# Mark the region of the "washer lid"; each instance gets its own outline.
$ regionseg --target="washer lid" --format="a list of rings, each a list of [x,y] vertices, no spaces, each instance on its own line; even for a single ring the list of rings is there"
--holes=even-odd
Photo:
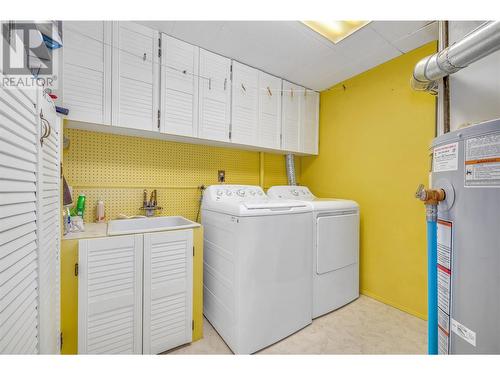
[[[311,207],[304,202],[289,200],[279,200],[269,199],[260,187],[256,186],[238,185],[214,185],[207,188],[204,193],[202,207],[205,210],[220,212],[237,216],[258,216],[284,214],[302,212],[311,212]]]

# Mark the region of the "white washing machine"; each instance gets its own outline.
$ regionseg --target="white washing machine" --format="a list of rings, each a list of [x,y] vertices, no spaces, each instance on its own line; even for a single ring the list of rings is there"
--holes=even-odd
[[[312,322],[312,280],[310,274],[312,258],[309,248],[312,237],[312,212],[309,205],[296,201],[270,200],[259,186],[215,185],[207,188],[204,193],[202,205],[202,224],[204,228],[204,314],[234,353],[249,354],[266,347],[288,336]]]
[[[306,186],[274,186],[267,191],[267,195],[273,199],[294,200],[308,203],[313,211],[313,238],[311,242],[313,258],[313,318],[323,315],[344,305],[359,297],[359,207],[357,203],[350,200],[316,198]]]

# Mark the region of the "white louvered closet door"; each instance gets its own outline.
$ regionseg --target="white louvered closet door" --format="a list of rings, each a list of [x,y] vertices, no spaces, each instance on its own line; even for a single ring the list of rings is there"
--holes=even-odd
[[[158,130],[159,90],[159,59],[158,55],[159,47],[159,32],[130,21],[115,21],[113,25],[113,38],[112,99],[112,125],[117,126],[145,130]]]
[[[128,235],[79,240],[78,321],[78,354],[142,354],[142,273],[143,235]]]
[[[143,348],[144,354],[157,354],[178,346],[192,341],[192,283],[193,233],[191,229],[175,231],[144,234],[144,314],[143,335],[144,339]]]
[[[281,89],[282,81],[281,79],[270,75],[263,72],[259,72],[259,146],[275,149],[280,149],[281,124]]]
[[[199,115],[198,138],[229,142],[229,130],[231,118],[231,84],[230,80],[231,70],[231,60],[227,58],[202,49],[200,49],[199,64]]]
[[[301,106],[301,101],[303,101],[304,95],[304,90],[299,86],[283,80],[282,112],[282,149],[287,151],[294,152],[300,151],[300,128],[301,120],[300,116]]]
[[[258,103],[259,99],[258,78],[259,75],[258,70],[237,62],[233,60],[232,102],[231,141],[238,144],[253,145],[258,146]]]
[[[308,154],[318,154],[318,142],[319,108],[319,93],[306,89],[304,99],[304,108],[301,126],[301,151]]]
[[[63,29],[64,47],[62,51],[63,60],[62,69],[62,106],[69,109],[68,119],[108,125],[111,124],[111,46],[112,21],[63,21]]]
[[[0,87],[0,354],[36,354],[38,350],[38,283],[37,212],[36,198],[37,184],[36,180],[37,164],[38,121],[36,109],[36,92],[28,90],[6,89]]]
[[[58,354],[60,350],[60,224],[60,211],[60,122],[51,99],[44,94],[39,99],[39,107],[38,111],[42,116],[40,127],[41,131],[48,130],[48,136],[38,143],[39,153],[38,176],[38,243],[39,253],[38,257],[39,269],[39,349],[41,354]]]
[[[161,83],[161,131],[165,133],[193,137],[197,136],[198,106],[198,82],[199,48],[195,46],[166,35],[161,33],[161,52],[162,50],[161,59]]]

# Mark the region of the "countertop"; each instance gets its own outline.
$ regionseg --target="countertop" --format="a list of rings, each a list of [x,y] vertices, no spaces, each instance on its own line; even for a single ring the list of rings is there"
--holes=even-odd
[[[61,240],[75,240],[92,238],[107,237],[107,222],[103,223],[85,223],[85,231],[81,232],[71,232],[63,236]]]

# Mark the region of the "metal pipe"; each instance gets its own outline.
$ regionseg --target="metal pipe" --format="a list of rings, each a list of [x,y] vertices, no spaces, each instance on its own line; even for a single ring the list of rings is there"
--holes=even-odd
[[[437,285],[437,222],[432,220],[427,220],[427,247],[428,269],[428,348],[428,354],[433,355],[438,354],[438,320]],[[437,211],[437,206],[432,205],[428,205],[427,210],[433,210]]]
[[[293,154],[286,154],[285,157],[286,166],[286,170],[288,181],[288,185],[293,186],[297,185],[295,169],[294,156]]]
[[[483,58],[500,49],[500,21],[490,21],[483,24],[468,34],[461,40],[442,50],[435,54],[426,57],[422,59],[416,64],[411,81],[412,88],[416,90],[437,93],[437,81],[466,67],[472,63]]]

